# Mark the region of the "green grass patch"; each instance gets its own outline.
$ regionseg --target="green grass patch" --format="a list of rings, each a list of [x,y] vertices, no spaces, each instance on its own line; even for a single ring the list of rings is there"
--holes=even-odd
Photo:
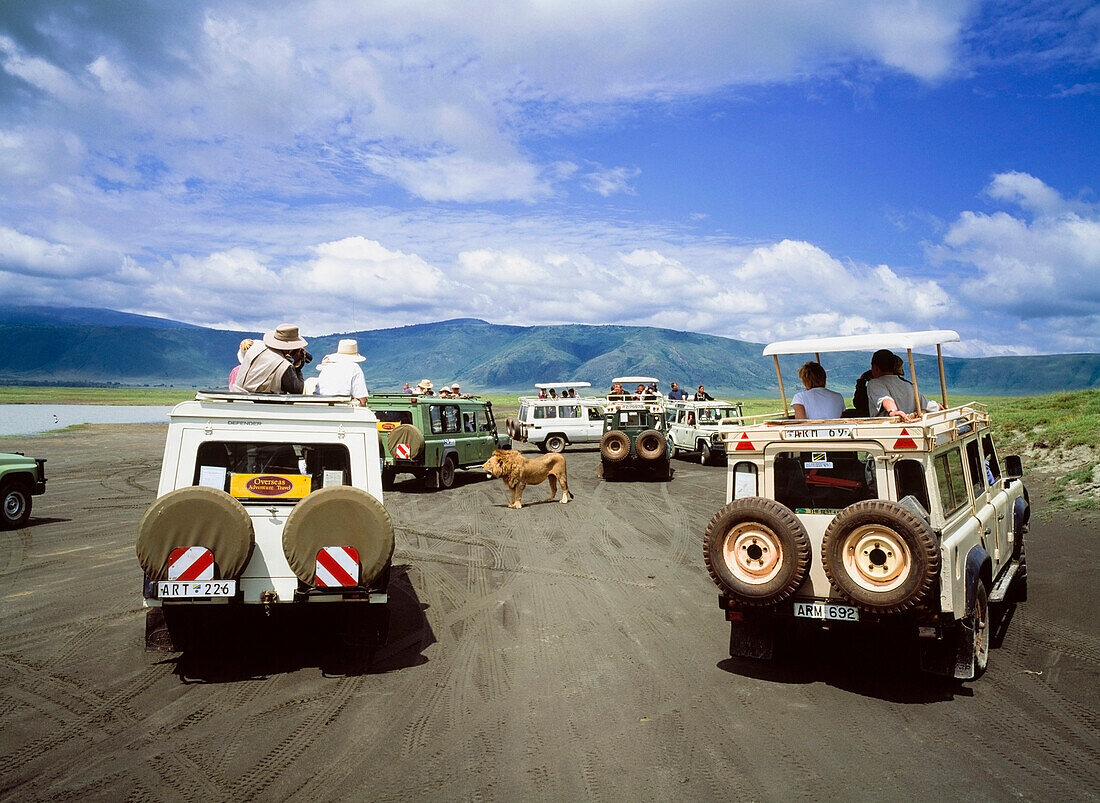
[[[42,386],[0,386],[0,404],[78,404],[101,405],[148,405],[169,406],[195,397],[195,390],[158,388],[109,388]]]
[[[999,441],[1008,447],[1022,450],[1027,448],[1084,447],[1100,450],[1100,389],[1027,397],[989,397],[973,399],[987,404]]]

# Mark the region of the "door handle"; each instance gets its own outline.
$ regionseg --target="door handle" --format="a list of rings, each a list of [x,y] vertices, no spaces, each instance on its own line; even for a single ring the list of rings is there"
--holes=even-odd
[[[984,535],[988,536],[989,535],[991,534],[991,528],[985,528],[984,531]]]

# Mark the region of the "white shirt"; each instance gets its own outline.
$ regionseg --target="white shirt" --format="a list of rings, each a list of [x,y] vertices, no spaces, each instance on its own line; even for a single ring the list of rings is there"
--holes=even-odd
[[[363,398],[368,396],[365,380],[361,367],[357,362],[341,359],[334,359],[321,364],[318,379],[318,395],[350,396],[357,398]]]
[[[804,406],[807,419],[832,419],[841,417],[845,408],[845,400],[841,393],[822,387],[817,387],[801,391],[793,396],[792,403]]]

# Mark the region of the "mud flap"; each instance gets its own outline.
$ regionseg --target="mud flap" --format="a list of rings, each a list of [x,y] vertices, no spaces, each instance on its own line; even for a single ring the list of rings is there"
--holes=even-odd
[[[163,607],[153,607],[146,610],[145,651],[168,652],[180,651],[173,640],[164,615]]]
[[[965,680],[970,680],[974,678],[976,673],[975,638],[974,622],[971,616],[959,622],[955,629],[956,637],[955,661],[953,675],[956,679]]]
[[[775,623],[766,618],[761,617],[739,622],[730,622],[731,629],[729,650],[731,657],[747,658],[759,660],[772,660],[774,656],[776,643]]]

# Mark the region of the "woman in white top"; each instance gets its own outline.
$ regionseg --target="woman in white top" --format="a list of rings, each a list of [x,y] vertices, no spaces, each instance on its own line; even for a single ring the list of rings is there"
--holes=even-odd
[[[826,388],[826,372],[818,362],[810,361],[799,367],[798,374],[806,389],[796,394],[791,401],[796,419],[833,419],[842,417],[845,406],[844,397],[839,393]]]

